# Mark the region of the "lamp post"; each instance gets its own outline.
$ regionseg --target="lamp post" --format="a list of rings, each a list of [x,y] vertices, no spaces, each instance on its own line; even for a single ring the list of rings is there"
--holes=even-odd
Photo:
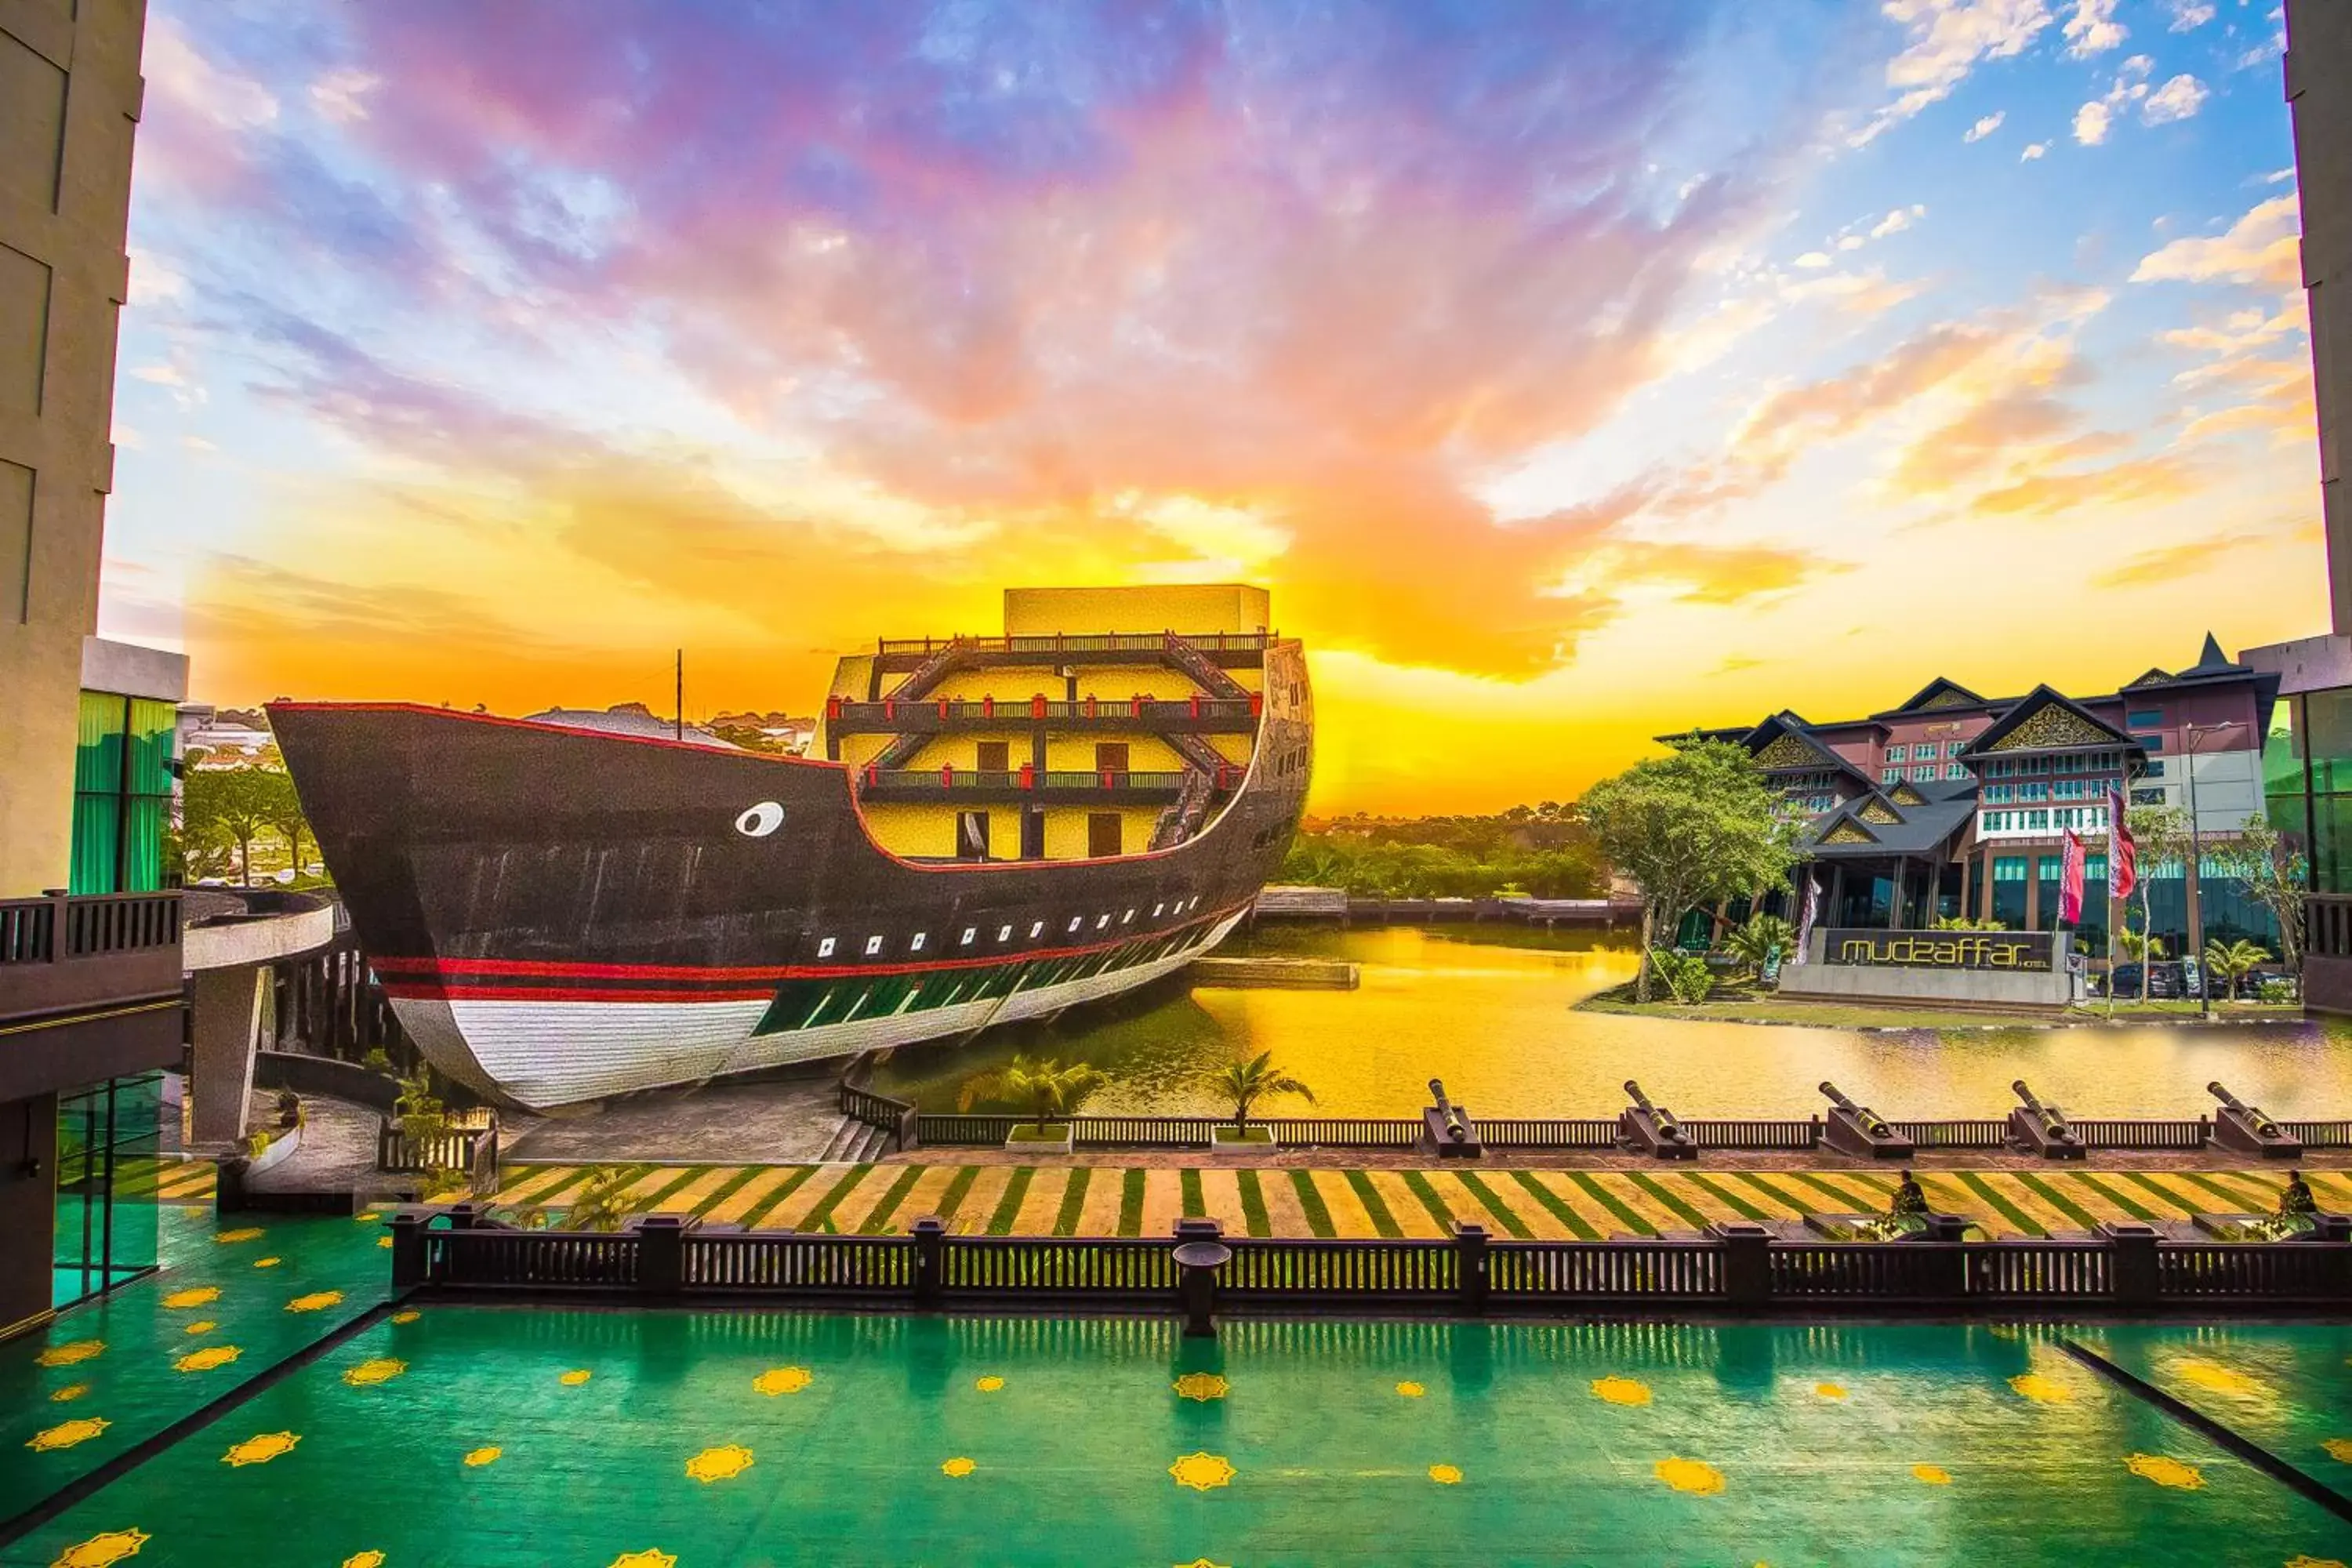
[[[2200,733],[2210,734],[2240,727],[2237,721],[2224,721],[2200,726],[2184,722],[2180,729],[2186,763],[2188,807],[2190,823],[2190,850],[2186,872],[2187,920],[2196,937],[2202,937],[2201,909],[2201,824],[2198,815],[2196,794],[2196,740]],[[2199,967],[2199,995],[2200,1017],[2210,1018],[2210,976],[2200,950],[2195,950],[2192,958]]]

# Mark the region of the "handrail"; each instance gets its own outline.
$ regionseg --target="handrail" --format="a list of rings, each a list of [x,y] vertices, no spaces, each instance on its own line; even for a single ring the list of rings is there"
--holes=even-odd
[[[884,656],[937,653],[951,647],[962,652],[1053,655],[1089,652],[1148,652],[1166,649],[1173,640],[1181,640],[1210,652],[1255,652],[1270,647],[1281,639],[1276,631],[1250,633],[1194,633],[1179,639],[1169,632],[1000,636],[956,635],[947,637],[877,638],[877,653]]]
[[[1000,725],[1009,729],[1039,722],[1095,722],[1111,725],[1242,721],[1246,728],[1260,716],[1261,702],[1252,699],[1090,698],[1075,700],[1033,697],[999,699],[992,696],[974,699],[851,700],[836,699],[828,703],[827,723],[840,730],[887,729],[900,731],[948,724]]]
[[[0,965],[53,963],[179,946],[182,930],[182,898],[178,890],[85,895],[53,895],[37,899],[0,900]]]

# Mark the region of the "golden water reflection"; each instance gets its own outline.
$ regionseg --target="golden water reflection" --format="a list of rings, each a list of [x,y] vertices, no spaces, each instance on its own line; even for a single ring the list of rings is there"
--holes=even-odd
[[[2352,1032],[2315,1024],[1879,1033],[1632,1018],[1573,1011],[1575,1002],[1631,977],[1633,952],[1594,936],[1486,928],[1268,929],[1241,950],[1344,959],[1360,965],[1361,988],[1348,993],[1194,985],[1181,974],[1128,998],[1069,1012],[1059,1021],[993,1029],[965,1047],[940,1045],[904,1049],[877,1074],[877,1088],[950,1110],[962,1079],[1023,1051],[1092,1062],[1111,1079],[1086,1105],[1098,1112],[1214,1113],[1224,1110],[1206,1079],[1225,1062],[1265,1048],[1318,1095],[1315,1108],[1288,1098],[1262,1105],[1259,1115],[1404,1115],[1419,1110],[1433,1075],[1475,1115],[1613,1115],[1629,1076],[1684,1116],[1808,1115],[1823,1105],[1814,1086],[1825,1077],[1892,1118],[2003,1115],[2016,1078],[2079,1116],[2182,1117],[2211,1110],[2203,1085],[2214,1078],[2282,1118],[2342,1116],[2352,1100]]]

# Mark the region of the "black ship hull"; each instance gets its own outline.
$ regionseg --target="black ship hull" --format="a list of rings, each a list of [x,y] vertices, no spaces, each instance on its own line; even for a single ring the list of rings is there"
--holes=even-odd
[[[279,703],[269,708],[274,731],[362,945],[404,1027],[434,1066],[477,1091],[531,1109],[971,1032],[1123,992],[1171,972],[1223,940],[1285,854],[1303,806],[1311,757],[1311,699],[1297,644],[1267,649],[1263,715],[1251,764],[1223,809],[1192,838],[1164,850],[1098,859],[928,864],[898,858],[873,840],[844,766],[404,705]]]

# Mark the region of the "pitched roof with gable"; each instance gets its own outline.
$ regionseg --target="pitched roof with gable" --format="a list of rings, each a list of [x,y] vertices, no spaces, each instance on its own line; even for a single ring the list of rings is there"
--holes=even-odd
[[[1882,717],[1959,708],[1990,707],[1995,705],[1974,691],[1939,676],[1904,702],[1874,717]]]
[[[1845,804],[1819,821],[1811,844],[1815,853],[1827,858],[1868,858],[1894,855],[1930,855],[1945,850],[1953,837],[1971,823],[1977,806],[1971,784],[1966,792],[1909,805],[1879,791]]]
[[[1973,759],[2001,751],[2058,751],[2094,747],[2110,747],[2138,752],[2146,751],[2143,743],[2095,716],[2082,705],[2042,684],[2021,700],[1967,744],[1962,755]]]

